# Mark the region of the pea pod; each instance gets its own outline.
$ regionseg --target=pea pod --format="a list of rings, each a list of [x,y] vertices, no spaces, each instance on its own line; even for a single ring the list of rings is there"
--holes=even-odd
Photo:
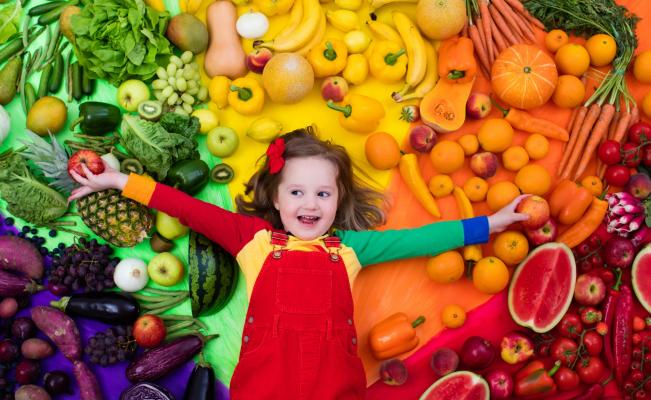
[[[170,168],[166,178],[165,183],[178,189],[190,195],[193,195],[199,192],[206,184],[210,177],[210,171],[208,165],[203,161],[199,159],[194,160],[183,160],[176,163]]]
[[[61,86],[63,79],[64,72],[65,66],[63,55],[59,53],[56,57],[54,61],[53,66],[48,85],[48,89],[50,93],[57,93]]]
[[[101,135],[115,130],[121,121],[121,113],[118,107],[107,103],[91,101],[82,103],[79,107],[79,117],[71,123],[70,130],[72,130],[79,124],[82,132],[89,135]]]

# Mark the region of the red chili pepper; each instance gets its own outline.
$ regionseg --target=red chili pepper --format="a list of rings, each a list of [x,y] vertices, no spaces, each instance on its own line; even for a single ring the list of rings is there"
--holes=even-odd
[[[613,335],[613,322],[616,310],[617,302],[620,294],[619,287],[621,284],[622,273],[619,268],[615,270],[616,276],[617,278],[615,284],[609,292],[606,300],[603,306],[603,321],[609,327],[604,337],[604,354],[606,359],[606,363],[612,371],[615,365],[614,361],[611,338]]]
[[[604,391],[602,384],[596,383],[591,386],[583,393],[573,398],[572,400],[594,400],[601,399],[603,395]]]
[[[623,385],[626,374],[628,374],[632,359],[632,337],[633,301],[631,289],[627,286],[622,286],[620,290],[620,294],[616,309],[616,313],[613,326],[613,353],[615,365],[615,377],[618,384]]]

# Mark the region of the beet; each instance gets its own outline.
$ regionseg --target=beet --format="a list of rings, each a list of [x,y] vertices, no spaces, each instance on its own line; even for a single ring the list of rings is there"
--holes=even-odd
[[[34,279],[41,279],[43,275],[44,264],[43,263],[43,258],[37,247],[29,241],[19,237],[13,236],[0,236],[0,269],[12,270],[26,275]]]
[[[123,391],[120,397],[120,400],[140,400],[144,399],[151,400],[175,400],[172,394],[162,387],[153,383],[143,382],[144,383],[139,383],[132,386]]]

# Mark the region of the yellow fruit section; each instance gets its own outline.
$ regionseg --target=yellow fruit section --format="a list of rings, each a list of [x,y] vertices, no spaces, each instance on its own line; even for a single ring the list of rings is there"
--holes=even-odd
[[[634,63],[633,69],[633,73],[638,82],[645,83],[651,83],[651,50],[647,50],[639,53],[636,57]]]
[[[470,156],[474,154],[478,151],[479,146],[479,142],[477,136],[472,134],[463,135],[457,140],[463,149],[466,156]]]
[[[453,192],[454,184],[449,175],[440,174],[432,177],[429,182],[428,185],[429,190],[435,197],[440,198],[448,195]]]

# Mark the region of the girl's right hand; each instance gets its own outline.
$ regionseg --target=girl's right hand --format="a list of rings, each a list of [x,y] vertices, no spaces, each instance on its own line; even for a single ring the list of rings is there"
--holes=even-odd
[[[122,190],[126,184],[128,177],[126,174],[112,168],[105,162],[104,163],[105,171],[96,175],[91,172],[86,165],[82,163],[81,167],[86,177],[83,177],[71,169],[69,172],[75,181],[83,186],[74,189],[68,199],[68,203],[74,200],[85,196],[91,193],[108,189],[117,189]]]

